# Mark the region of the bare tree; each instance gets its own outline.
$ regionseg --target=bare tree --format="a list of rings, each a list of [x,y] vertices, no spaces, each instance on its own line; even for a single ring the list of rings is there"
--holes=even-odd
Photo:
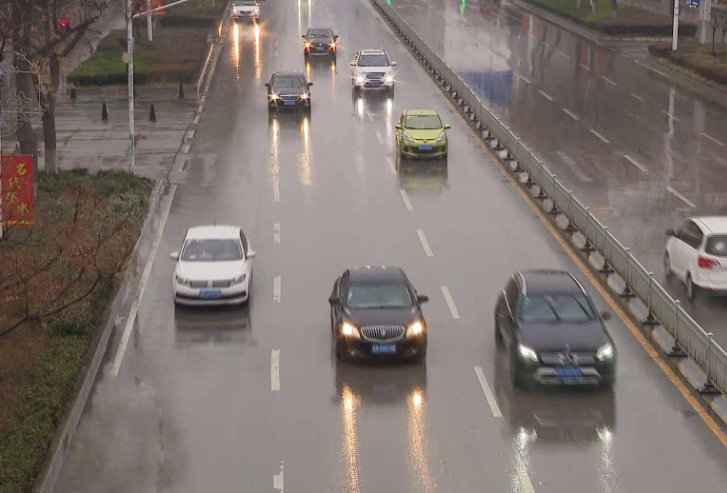
[[[121,0],[0,0],[0,39],[11,39],[14,53],[14,68],[16,72],[16,92],[25,101],[39,100],[42,112],[46,167],[51,173],[57,170],[56,148],[55,105],[61,77],[60,73],[62,60],[72,53],[80,43],[90,44],[89,37],[95,34],[93,27],[112,3]],[[32,124],[32,119],[27,115],[31,110],[28,105],[20,105],[16,133],[22,153],[34,155],[34,167],[37,172],[37,141]],[[59,24],[58,19],[63,12],[69,16],[70,24],[64,27]]]
[[[144,198],[131,199],[127,196],[103,196],[81,188],[67,191],[59,200],[64,202],[67,217],[57,218],[31,228],[11,228],[0,241],[0,301],[4,309],[0,315],[0,338],[5,337],[28,322],[41,320],[59,313],[87,299],[101,283],[110,280],[126,269],[133,260],[134,246],[140,234],[140,224],[145,211]]]

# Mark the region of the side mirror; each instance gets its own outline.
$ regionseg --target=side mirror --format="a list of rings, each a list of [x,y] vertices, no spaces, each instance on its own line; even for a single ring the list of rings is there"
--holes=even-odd
[[[608,311],[601,311],[600,314],[601,318],[605,321],[612,319],[612,314]]]
[[[329,303],[333,305],[335,305],[339,303],[339,297],[334,295],[331,295],[329,298]]]
[[[676,236],[675,232],[674,230],[670,228],[671,229],[667,229],[665,233],[666,233],[667,236]]]
[[[253,250],[249,250],[247,254],[247,258],[250,259],[255,258],[256,256],[256,252]]]
[[[417,302],[421,304],[429,301],[429,297],[426,295],[418,295],[417,298]]]
[[[307,37],[304,35],[302,35],[301,38],[304,39]]]
[[[392,67],[396,67],[397,66],[397,62],[393,61],[392,60],[391,65]]]
[[[309,87],[314,85],[313,84],[312,82],[308,82],[308,85]]]
[[[175,251],[170,254],[170,258],[173,260],[178,261],[179,259],[179,252]]]
[[[449,124],[445,124],[444,127],[445,131],[446,130],[451,128],[451,125]]]
[[[334,39],[338,39],[339,37],[339,35],[334,35]]]
[[[270,83],[265,83],[265,86],[268,88],[270,88]]]
[[[355,66],[355,62],[351,61],[353,62],[350,62],[350,66],[352,67]]]
[[[398,130],[402,130],[400,129],[402,128],[400,123],[396,123],[398,124],[395,124],[395,128]]]

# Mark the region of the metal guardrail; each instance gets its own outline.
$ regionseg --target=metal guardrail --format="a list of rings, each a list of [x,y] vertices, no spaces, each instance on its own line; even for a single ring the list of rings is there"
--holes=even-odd
[[[198,98],[204,81],[207,74],[207,70],[213,55],[214,50],[220,39],[225,22],[229,20],[231,14],[232,2],[229,2],[221,14],[217,17],[217,27],[218,37],[211,44],[201,72],[197,82],[195,86]]]
[[[712,334],[708,333],[691,318],[654,278],[633,256],[590,211],[558,180],[520,139],[480,100],[463,80],[427,45],[413,28],[384,0],[371,0],[413,49],[419,54],[419,58],[435,78],[464,110],[476,128],[481,129],[503,146],[534,183],[540,188],[540,199],[544,193],[551,201],[554,208],[568,219],[571,225],[583,234],[587,246],[595,249],[603,256],[605,270],[612,268],[626,283],[628,293],[638,296],[649,309],[648,323],[655,317],[675,340],[675,349],[680,349],[694,360],[706,375],[706,384],[700,391],[706,393],[719,391],[727,392],[727,351],[714,342]]]

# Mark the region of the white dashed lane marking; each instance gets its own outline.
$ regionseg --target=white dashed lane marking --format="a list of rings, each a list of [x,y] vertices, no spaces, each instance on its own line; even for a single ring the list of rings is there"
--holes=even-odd
[[[417,233],[418,235],[424,250],[427,257],[433,257],[433,253],[430,247],[426,237],[423,230],[418,228]]]

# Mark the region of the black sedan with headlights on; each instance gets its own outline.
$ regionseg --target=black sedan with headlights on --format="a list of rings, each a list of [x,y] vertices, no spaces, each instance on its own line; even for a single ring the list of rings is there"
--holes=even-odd
[[[280,109],[303,109],[309,111],[311,110],[311,99],[310,88],[314,83],[308,82],[305,75],[301,72],[274,72],[269,82],[265,84],[267,88],[268,104],[269,111],[274,111]]]
[[[603,323],[611,314],[598,312],[591,298],[578,280],[568,272],[553,270],[527,270],[514,273],[498,298],[495,310],[495,337],[498,348],[506,348],[510,354],[510,368],[513,385],[519,387],[531,384],[554,385],[612,385],[615,379],[615,346]]]
[[[307,57],[311,55],[331,55],[334,59],[336,58],[338,43],[338,36],[333,33],[332,29],[328,28],[316,28],[310,27],[306,34],[302,36],[304,47],[304,56]]]
[[[402,269],[394,267],[376,267],[369,266],[348,269],[336,280],[329,300],[331,312],[331,327],[336,343],[337,356],[343,359],[401,358],[422,360],[426,357],[427,341],[427,327],[420,305],[428,301],[428,297],[417,293]]]

